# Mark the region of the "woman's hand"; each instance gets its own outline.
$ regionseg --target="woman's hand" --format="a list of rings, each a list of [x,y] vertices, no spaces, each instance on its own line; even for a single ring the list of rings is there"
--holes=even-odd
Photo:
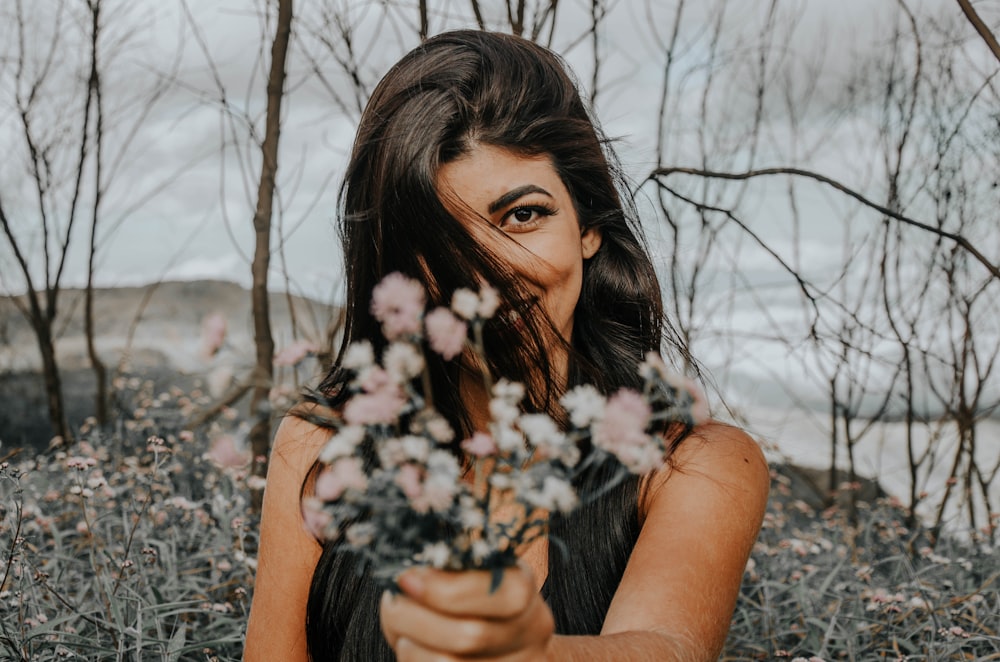
[[[486,571],[440,571],[427,568],[413,568],[403,573],[397,581],[402,593],[395,595],[386,592],[381,603],[381,621],[383,632],[400,662],[453,661],[470,659],[510,662],[538,662],[546,659],[546,650],[554,631],[553,615],[536,589],[530,570],[521,567],[507,569],[499,586],[490,593],[491,574]]]

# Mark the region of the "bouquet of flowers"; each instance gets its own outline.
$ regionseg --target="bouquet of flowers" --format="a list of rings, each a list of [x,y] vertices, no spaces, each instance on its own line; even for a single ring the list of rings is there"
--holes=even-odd
[[[391,589],[395,575],[415,563],[448,569],[491,569],[499,582],[499,571],[516,563],[518,549],[546,533],[549,513],[567,513],[598,494],[577,494],[573,478],[597,463],[614,462],[620,465],[619,480],[631,473],[643,474],[662,466],[666,450],[662,435],[649,432],[671,421],[695,424],[708,416],[705,398],[691,380],[671,374],[657,354],[650,353],[638,368],[645,384],[641,392],[623,389],[607,398],[589,384],[570,389],[560,400],[568,415],[568,429],[561,429],[547,413],[526,413],[519,407],[525,392],[522,385],[504,380],[493,383],[483,374],[491,393],[489,427],[460,442],[466,461],[453,453],[455,431],[432,406],[432,394],[424,360],[424,346],[450,361],[467,348],[483,359],[482,327],[498,308],[499,296],[493,288],[455,290],[449,308],[439,307],[425,314],[425,292],[419,283],[393,272],[374,289],[371,309],[389,343],[379,358],[368,341],[353,343],[343,357],[342,366],[353,373],[349,393],[332,436],[318,457],[323,466],[316,479],[314,495],[305,500],[306,524],[321,538],[332,539],[370,563],[374,578]],[[580,444],[589,439],[592,451],[581,457]]]

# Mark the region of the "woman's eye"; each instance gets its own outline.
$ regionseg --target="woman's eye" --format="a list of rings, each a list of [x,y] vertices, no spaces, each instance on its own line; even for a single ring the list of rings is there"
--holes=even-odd
[[[525,223],[533,219],[535,211],[529,208],[516,208],[511,215],[512,219],[520,223]]]
[[[529,206],[516,207],[505,214],[501,221],[500,226],[509,229],[514,229],[533,226],[538,223],[543,216],[550,216],[556,213],[555,210],[544,207],[544,206],[533,205]]]

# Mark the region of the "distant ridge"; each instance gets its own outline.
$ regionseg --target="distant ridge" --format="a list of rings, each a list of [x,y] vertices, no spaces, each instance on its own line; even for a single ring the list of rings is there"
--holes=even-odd
[[[227,348],[238,354],[253,355],[250,292],[236,283],[216,280],[192,281],[172,281],[149,285],[95,289],[95,320],[99,353],[109,365],[116,365],[125,351],[130,329],[135,329],[129,350],[131,362],[198,372],[202,364],[199,350],[202,319],[207,315],[220,312],[226,319],[228,327]],[[293,339],[293,321],[297,336],[320,341],[339,313],[336,307],[298,296],[272,293],[270,299],[272,330],[278,350]],[[36,371],[41,367],[34,332],[8,295],[0,299],[0,372]],[[57,354],[62,368],[75,369],[88,366],[83,323],[83,289],[72,288],[61,291],[57,321]]]

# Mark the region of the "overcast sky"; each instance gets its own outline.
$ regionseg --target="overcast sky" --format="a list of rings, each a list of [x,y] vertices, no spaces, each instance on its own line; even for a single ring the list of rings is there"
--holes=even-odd
[[[898,10],[905,5],[915,16],[933,68],[937,54],[959,52],[950,74],[971,90],[996,85],[997,63],[950,0],[688,0],[677,31],[665,118],[657,114],[678,0],[610,0],[599,41],[596,111],[632,179],[641,180],[658,164],[731,170],[795,164],[835,177],[876,200],[885,200],[885,144],[880,143],[879,123],[892,114],[881,107],[894,29],[903,31],[903,58],[912,57],[912,32]],[[97,281],[108,286],[144,284],[165,279],[217,278],[249,284],[252,216],[260,158],[255,148],[263,117],[270,26],[259,11],[265,0],[188,0],[190,16],[180,0],[105,0],[107,30],[103,53],[108,142]],[[809,343],[810,322],[797,284],[778,264],[778,255],[834,295],[864,279],[864,265],[849,261],[883,220],[829,189],[809,184],[792,188],[783,178],[727,187],[680,179],[678,188],[698,199],[730,209],[769,245],[765,251],[733,223],[721,230],[731,242],[704,271],[698,306],[686,322],[700,340],[694,354],[722,379],[731,404],[784,410],[788,403],[824,407],[832,354],[814,348],[790,355]],[[299,0],[282,129],[271,287],[281,289],[287,276],[296,292],[336,301],[342,269],[334,226],[336,195],[360,105],[341,64],[345,40],[321,20],[318,0]],[[63,185],[61,202],[46,209],[50,222],[63,226],[74,151],[58,141],[81,124],[80,65],[86,60],[79,15],[53,19],[57,0],[19,2],[31,16],[19,32],[12,0],[0,0],[0,200],[36,275],[43,269],[39,213],[13,96],[22,36],[31,56],[23,70],[28,76],[44,67],[46,45],[59,45],[35,120],[41,136],[64,146],[53,153]],[[326,0],[352,28],[360,81],[369,90],[389,65],[417,43],[415,1]],[[567,58],[588,94],[592,92],[594,45],[587,35],[589,13],[584,0],[561,0],[552,46]],[[996,146],[996,106],[981,107],[970,97],[936,99],[942,112],[971,112],[970,140]],[[646,186],[638,197],[657,266],[669,265],[673,244],[655,207],[656,190]],[[437,0],[430,31],[472,26],[466,0]],[[78,223],[63,283],[77,286],[85,281],[86,215]],[[901,181],[913,194],[906,212],[924,220],[953,219],[955,209],[921,206],[921,182],[907,181],[908,170]],[[695,227],[679,243],[679,260],[696,259],[700,250],[697,213],[674,200],[677,218]],[[1000,260],[994,206],[979,224],[970,238],[996,262]],[[0,240],[0,291],[23,291],[9,248]],[[994,31],[1000,34],[1000,0],[980,0],[974,5]],[[760,131],[754,135],[756,84],[766,85]],[[483,0],[494,26],[502,22],[501,1]],[[917,177],[924,173],[920,147],[906,155]],[[995,166],[973,185],[996,186]],[[162,89],[148,113],[141,112],[149,92]],[[927,269],[917,250],[909,269]],[[668,138],[658,155],[656,138],[661,127]],[[878,370],[858,380],[878,385]],[[766,72],[760,79],[760,53],[767,53]],[[119,156],[125,137],[132,136],[129,151]],[[833,324],[841,312],[831,303]],[[996,99],[995,86],[982,97]],[[996,201],[996,188],[983,199]]]
[[[229,0],[190,3],[188,16],[178,0],[107,1],[106,105],[111,108],[109,154],[133,121],[141,92],[155,86],[158,76],[176,77],[139,128],[106,194],[98,278],[105,285],[132,284],[162,279],[216,277],[248,283],[252,208],[259,158],[253,151],[248,126],[261,131],[268,41],[257,3]],[[339,36],[321,25],[316,3],[298,2],[300,38],[291,54],[280,163],[280,251],[298,288],[318,296],[334,287],[339,261],[332,224],[337,186],[358,114],[345,75],[316,35],[338,44]],[[596,103],[599,116],[632,177],[642,178],[655,163],[656,112],[665,64],[664,47],[675,22],[675,2],[612,1],[598,45],[600,65]],[[808,110],[824,118],[858,54],[881,46],[897,2],[890,0],[851,0],[835,2],[800,1],[776,3],[781,42],[771,45],[786,61],[781,67],[793,90],[820,76]],[[716,56],[726,61],[715,75],[731,77],[733,86],[741,85],[741,58],[749,58],[768,15],[768,2],[744,0],[726,3],[690,2],[682,16],[674,65],[670,121],[681,138],[696,125],[714,19],[725,8],[724,42]],[[416,43],[413,7],[384,12],[376,3],[330,2],[352,10],[343,15],[354,25],[362,78],[369,89],[388,65]],[[590,14],[580,2],[561,2],[552,47],[564,54],[588,90],[593,76],[593,45],[586,32]],[[7,214],[25,218],[21,239],[39,257],[37,238],[27,238],[33,212],[30,186],[20,187],[20,198],[4,191]],[[439,1],[431,22],[432,31],[472,24],[466,1]],[[67,14],[58,28],[67,45],[53,78],[71,79],[70,63],[84,56],[72,18]],[[53,0],[36,3],[28,31],[40,43],[51,34]],[[79,119],[79,102],[64,83],[54,111],[72,127]],[[17,123],[7,98],[0,126],[5,140],[16,140]],[[83,282],[83,251],[73,251],[66,282]],[[687,151],[680,137],[669,154],[677,165],[699,165]],[[6,183],[23,173],[24,159],[0,165]],[[16,44],[10,21],[6,21],[7,83]],[[214,74],[222,82],[233,119],[222,114]],[[24,287],[11,273],[9,262],[4,264],[4,287]],[[486,2],[499,25],[501,2]],[[948,6],[951,0],[929,0],[911,5]],[[982,2],[982,11],[997,14],[998,2]],[[733,95],[735,115],[745,96]],[[347,101],[347,113],[328,89]]]

